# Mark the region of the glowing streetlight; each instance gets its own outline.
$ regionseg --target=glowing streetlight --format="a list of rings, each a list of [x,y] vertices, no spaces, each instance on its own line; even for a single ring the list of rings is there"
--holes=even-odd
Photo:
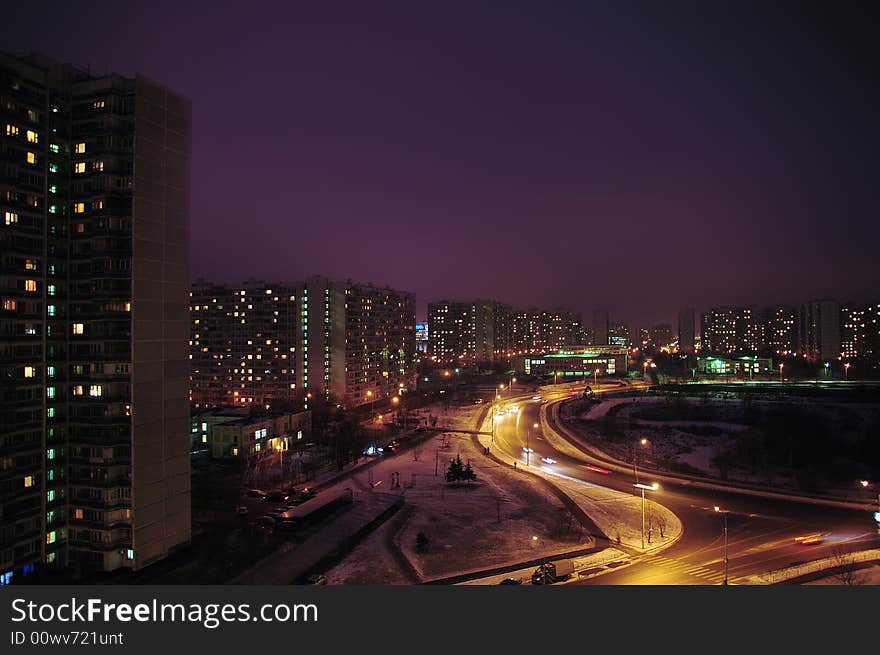
[[[370,407],[371,421],[375,419],[374,406],[374,394],[372,390],[367,390],[366,395],[367,398],[370,399]]]
[[[783,373],[784,363],[780,363],[779,365],[779,369],[780,381],[781,383],[783,380]]]
[[[540,426],[536,421],[531,427],[531,428],[527,428],[527,441],[526,450],[527,466],[531,465],[530,464],[530,456],[531,452],[530,445],[530,433],[532,428],[536,429]]]
[[[728,511],[722,510],[719,506],[715,506],[714,511],[723,515],[723,542],[724,554],[723,558],[724,564],[724,574],[723,585],[727,585],[728,583],[729,562],[728,555],[728,534],[727,517]]]
[[[848,361],[847,363],[844,364],[845,376],[845,380],[848,380],[848,371],[851,365]]]
[[[642,549],[645,550],[645,491],[659,491],[659,484],[655,482],[650,485],[638,483],[636,483],[632,486],[641,490],[642,506],[642,514],[641,537]]]

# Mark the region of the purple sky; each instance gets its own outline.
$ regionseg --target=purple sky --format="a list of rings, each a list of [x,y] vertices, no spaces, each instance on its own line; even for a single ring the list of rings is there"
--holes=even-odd
[[[193,98],[192,275],[231,281],[249,276],[294,279],[315,273],[383,283],[417,292],[420,310],[433,299],[493,297],[519,305],[566,306],[585,312],[602,305],[615,317],[636,322],[672,321],[679,306],[803,300],[826,295],[859,300],[876,298],[878,227],[876,49],[866,16],[817,15],[802,7],[753,10],[682,4],[664,14],[656,2],[637,8],[542,2],[527,5],[411,2],[230,3],[195,9],[176,3],[63,2],[19,18],[7,13],[0,46],[13,53],[34,50],[99,71],[140,72]]]

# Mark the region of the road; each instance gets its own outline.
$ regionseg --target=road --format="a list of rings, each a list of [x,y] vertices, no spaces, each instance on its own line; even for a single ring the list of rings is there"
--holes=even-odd
[[[683,537],[671,547],[655,555],[634,554],[632,564],[587,580],[583,584],[638,584],[642,585],[721,584],[724,578],[723,549],[723,517],[713,509],[716,505],[727,511],[728,535],[729,582],[734,585],[748,576],[764,573],[849,550],[858,550],[880,546],[876,525],[868,512],[689,487],[685,484],[664,483],[660,491],[650,497],[670,509],[681,519],[684,529]],[[561,474],[628,493],[636,493],[633,475],[613,472],[605,474],[589,469],[588,464],[602,469],[603,462],[587,455],[573,457],[558,451],[544,438],[540,418],[541,402],[530,400],[501,401],[504,410],[515,404],[519,410],[496,418],[494,448],[520,460],[520,466],[540,466]],[[808,545],[799,543],[795,537],[827,532],[820,543]],[[550,403],[560,402],[568,395],[568,391],[559,393],[544,393],[544,399]],[[592,388],[598,393],[620,390],[615,383]],[[557,462],[551,465],[542,463],[541,457],[550,457]],[[530,455],[524,451],[525,446],[534,449]],[[652,482],[641,475],[641,482]]]

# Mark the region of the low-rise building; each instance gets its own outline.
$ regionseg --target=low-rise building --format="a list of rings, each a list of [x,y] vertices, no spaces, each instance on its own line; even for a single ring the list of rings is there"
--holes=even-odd
[[[697,372],[704,375],[717,376],[741,376],[764,375],[770,373],[773,369],[772,359],[753,356],[745,356],[734,358],[710,357],[697,358]]]
[[[575,346],[554,352],[537,355],[526,355],[513,358],[514,371],[528,375],[544,376],[553,375],[560,381],[567,378],[575,378],[593,376],[598,370],[598,376],[626,374],[627,368],[628,349],[626,347],[607,345],[597,345],[595,346]]]
[[[312,420],[311,411],[266,413],[252,416],[240,408],[229,408],[203,412],[192,415],[191,439],[193,452],[207,450],[214,459],[243,457],[260,452],[265,449],[286,450],[311,441],[312,431]]]

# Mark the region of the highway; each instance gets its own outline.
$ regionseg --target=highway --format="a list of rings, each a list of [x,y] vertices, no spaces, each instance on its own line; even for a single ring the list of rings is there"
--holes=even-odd
[[[716,505],[727,511],[729,583],[734,585],[746,577],[829,556],[836,552],[880,547],[877,526],[869,512],[743,494],[694,488],[686,484],[665,482],[652,498],[674,512],[683,523],[683,537],[670,547],[656,554],[633,554],[633,564],[584,581],[584,584],[677,585],[721,584],[724,578],[723,549],[723,516],[713,509]],[[521,400],[501,401],[504,410],[515,404],[520,410],[496,418],[494,448],[519,459],[519,466],[542,467],[570,477],[628,493],[636,493],[633,474],[612,471],[604,474],[588,467],[603,468],[603,461],[587,455],[571,456],[557,450],[544,438],[540,417],[541,401]],[[802,544],[794,538],[818,533],[827,533],[818,544]],[[566,399],[568,391],[542,394],[549,404]],[[598,393],[620,390],[615,383],[593,389]],[[557,461],[551,465],[541,462],[543,456]],[[640,482],[651,483],[650,476],[640,475]],[[535,452],[528,454],[522,450],[528,446]]]

